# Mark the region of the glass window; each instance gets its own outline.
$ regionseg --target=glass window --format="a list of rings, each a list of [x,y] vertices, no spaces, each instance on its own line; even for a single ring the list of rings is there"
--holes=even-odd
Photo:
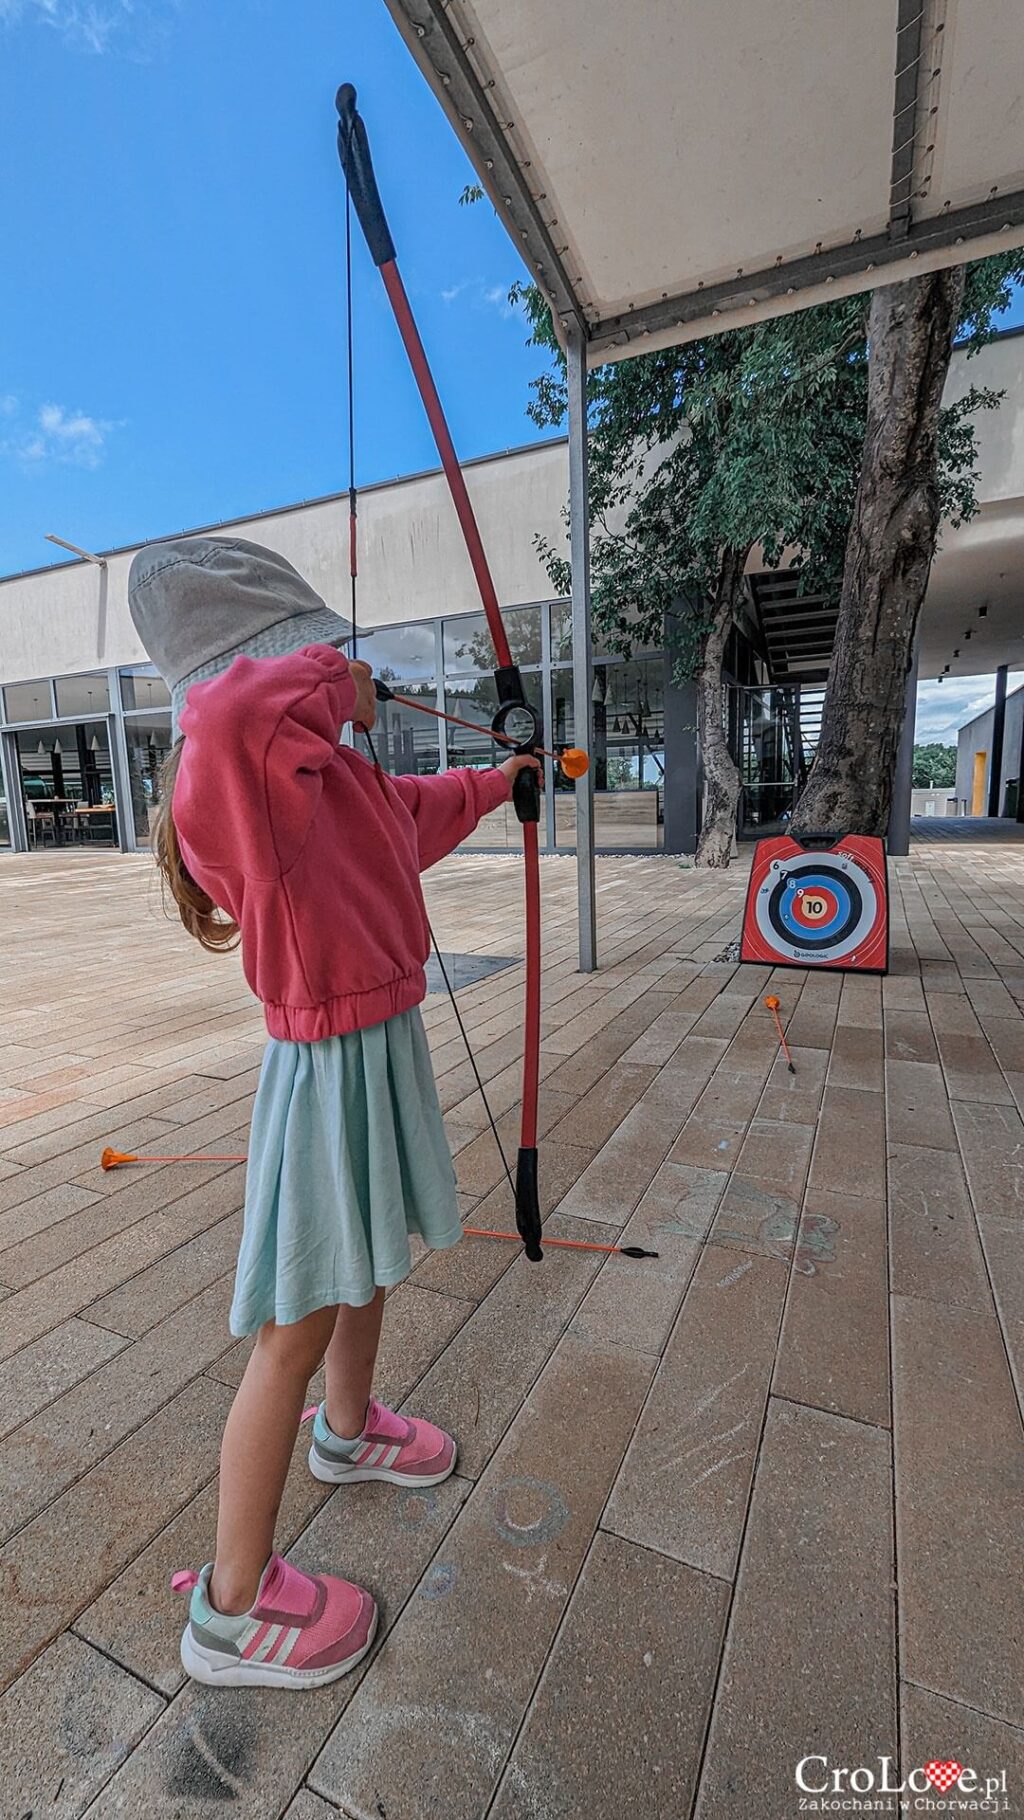
[[[495,667],[494,647],[484,613],[445,620],[443,627],[445,672],[462,675],[491,673]],[[513,661],[522,666],[539,665],[542,659],[540,607],[505,609],[503,617]]]
[[[729,690],[730,749],[738,759],[742,783],[740,806],[740,838],[784,832],[808,771],[817,744],[824,693],[822,686],[769,688],[735,687]]]
[[[498,699],[493,677],[482,677],[478,679],[447,683],[445,705],[447,713],[478,724],[488,730],[498,708]],[[480,732],[449,724],[447,731],[449,767],[486,768],[501,762],[508,754],[508,748],[493,740],[489,732]],[[543,700],[539,677],[527,678],[526,694],[541,719],[540,743],[545,743],[543,727]]]
[[[51,719],[53,711],[49,681],[35,681],[5,686],[3,693],[7,722],[27,722]]]
[[[131,803],[137,841],[141,845],[149,845],[154,813],[160,800],[161,768],[171,748],[171,726],[169,713],[133,714],[124,722],[128,754]]]
[[[448,763],[451,768],[483,769],[499,765],[509,755],[508,749],[494,741],[488,732],[479,732],[449,724],[447,729]],[[445,709],[448,713],[477,723],[487,729],[498,707],[497,695],[492,676],[453,682],[446,685]],[[466,849],[515,850],[522,848],[522,829],[511,803],[505,803],[485,817],[462,845]],[[538,676],[527,680],[527,694],[540,715],[543,710],[541,680]],[[547,744],[541,723],[540,740]]]
[[[595,837],[598,845],[608,848],[657,848],[660,844],[663,809],[664,741],[663,659],[595,665],[592,699],[592,759],[595,794]],[[554,746],[576,743],[572,670],[561,666],[552,672]],[[575,786],[556,771],[556,841],[559,846],[575,845],[575,818],[570,798]]]
[[[378,702],[377,721],[373,731],[373,745],[383,769],[393,775],[436,775],[440,769],[439,722],[430,715],[398,702]],[[437,704],[435,684],[419,686],[414,683],[406,685],[402,691],[410,700],[422,700],[427,707],[435,708]],[[356,734],[357,747],[370,757],[365,737]]]
[[[573,656],[572,621],[572,610],[571,603],[558,603],[551,607],[551,650],[553,663],[571,661]]]
[[[556,603],[551,610],[552,662],[571,662],[573,655],[572,618],[571,603]],[[603,640],[600,629],[595,624],[593,632],[593,647],[596,658],[609,657],[615,659],[621,655]],[[661,652],[660,642],[655,644],[641,643],[630,653],[630,657],[638,657],[647,652]]]
[[[120,671],[120,684],[122,704],[126,711],[141,710],[152,711],[170,705],[170,694],[165,683],[153,665],[138,665]]]
[[[385,681],[413,681],[425,683],[436,675],[436,647],[434,621],[374,629],[360,629],[356,654],[371,666],[375,674]]]
[[[118,845],[111,760],[106,721],[70,725],[61,722],[17,734],[20,780],[31,846],[82,844]]]
[[[105,714],[109,709],[109,691],[107,676],[101,673],[57,678],[55,684],[58,716],[86,716],[96,714]]]

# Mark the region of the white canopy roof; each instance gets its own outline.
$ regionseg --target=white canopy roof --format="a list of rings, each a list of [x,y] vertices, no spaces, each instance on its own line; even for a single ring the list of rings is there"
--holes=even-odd
[[[490,196],[563,325],[579,320],[595,360],[676,342],[1024,243],[1024,4],[1019,0],[389,0],[388,6],[457,130]]]

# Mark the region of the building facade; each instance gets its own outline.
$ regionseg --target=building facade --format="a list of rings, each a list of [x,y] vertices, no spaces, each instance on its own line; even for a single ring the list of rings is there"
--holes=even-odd
[[[146,845],[171,729],[167,693],[134,633],[126,596],[133,546],[0,579],[0,846],[31,851],[58,844],[113,844],[130,851]],[[583,717],[574,698],[569,603],[555,597],[536,540],[565,551],[567,444],[557,438],[466,464],[467,481],[513,646],[543,721],[545,745],[571,744],[589,727],[595,786],[595,838],[598,849],[693,851],[699,830],[702,790],[693,684],[678,684],[663,649],[638,649],[627,659],[597,647],[591,700]],[[361,654],[402,693],[465,719],[488,723],[494,710],[493,655],[446,483],[439,470],[368,487],[359,497],[359,629]],[[1002,404],[978,417],[979,510],[969,524],[944,528],[921,619],[920,677],[971,674],[1019,664],[1024,647],[1017,580],[1024,564],[1024,335],[1011,330],[971,360],[955,355],[946,396],[957,397],[971,383],[1000,393]],[[742,784],[737,833],[743,839],[784,827],[816,748],[835,625],[835,603],[801,594],[794,570],[766,571],[756,552],[748,574],[748,597],[727,650],[722,710]],[[282,552],[340,615],[349,614],[348,497],[340,494],[197,530],[247,538]],[[490,740],[391,703],[382,712],[378,750],[389,769],[428,772],[458,764],[487,765],[500,755]],[[548,762],[542,842],[548,851],[571,849],[576,839],[572,792]],[[500,850],[520,841],[514,816],[501,811],[478,830],[474,844]],[[1002,790],[1020,771],[1019,703],[1004,731]],[[976,751],[969,782],[957,779],[961,808],[978,800]]]
[[[135,546],[0,581],[0,841],[19,850],[102,843],[130,851],[147,846],[171,737],[168,692],[139,643],[128,609],[127,580]],[[359,652],[397,692],[437,710],[488,726],[494,712],[493,651],[442,476],[432,472],[365,489],[360,498]],[[467,465],[467,479],[493,566],[512,648],[542,719],[545,745],[573,744],[577,737],[569,603],[554,597],[526,527],[558,542],[567,483],[565,443],[559,439]],[[696,744],[694,692],[674,688],[663,649],[637,649],[627,659],[598,647],[590,712],[597,845],[605,849],[657,850],[666,843],[666,715],[674,748],[688,747],[690,784],[675,844],[692,847],[695,837]],[[341,615],[349,616],[347,494],[202,529],[266,544],[284,553]],[[382,704],[375,744],[383,765],[393,772],[431,773],[456,765],[488,765],[502,755],[490,739],[395,703]],[[548,760],[541,835],[546,851],[571,850],[576,842],[573,789]],[[486,819],[470,844],[493,851],[517,846],[522,838],[513,812],[503,809]],[[759,672],[749,634],[738,627],[732,645],[736,687],[753,705]],[[765,736],[748,743],[748,769],[756,768]],[[746,709],[732,710],[739,730]],[[759,696],[753,719],[765,719]]]
[[[992,706],[959,729],[957,750],[956,809],[950,812],[963,816],[984,816],[992,812],[990,804],[993,800],[993,761],[995,757],[996,708]],[[1020,801],[1020,778],[1024,729],[1024,689],[1024,684],[1006,695],[998,778],[995,782],[995,814],[1019,820]]]

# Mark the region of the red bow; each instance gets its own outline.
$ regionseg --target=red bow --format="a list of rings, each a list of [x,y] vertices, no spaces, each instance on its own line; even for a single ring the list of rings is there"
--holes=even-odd
[[[513,661],[494,585],[465,482],[396,261],[395,249],[377,188],[364,124],[356,109],[355,89],[346,83],[337,93],[339,155],[351,200],[375,265],[380,272],[427,414],[468,551],[496,655],[495,681],[499,705],[492,729],[521,753],[534,753],[538,743],[539,719],[525,695],[519,668]],[[525,873],[526,979],[521,1132],[515,1183],[516,1223],[529,1259],[541,1259],[541,1225],[537,1172],[537,1122],[540,1028],[540,904],[538,842],[540,807],[539,780],[532,768],[526,768],[516,777],[512,800],[523,829]]]

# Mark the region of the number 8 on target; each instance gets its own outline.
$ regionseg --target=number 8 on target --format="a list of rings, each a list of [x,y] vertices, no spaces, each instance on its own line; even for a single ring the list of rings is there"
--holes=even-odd
[[[741,961],[794,967],[886,972],[888,968],[888,882],[884,844],[876,837],[850,835],[826,849],[805,847],[790,837],[778,837],[757,843],[747,893],[741,944]]]

